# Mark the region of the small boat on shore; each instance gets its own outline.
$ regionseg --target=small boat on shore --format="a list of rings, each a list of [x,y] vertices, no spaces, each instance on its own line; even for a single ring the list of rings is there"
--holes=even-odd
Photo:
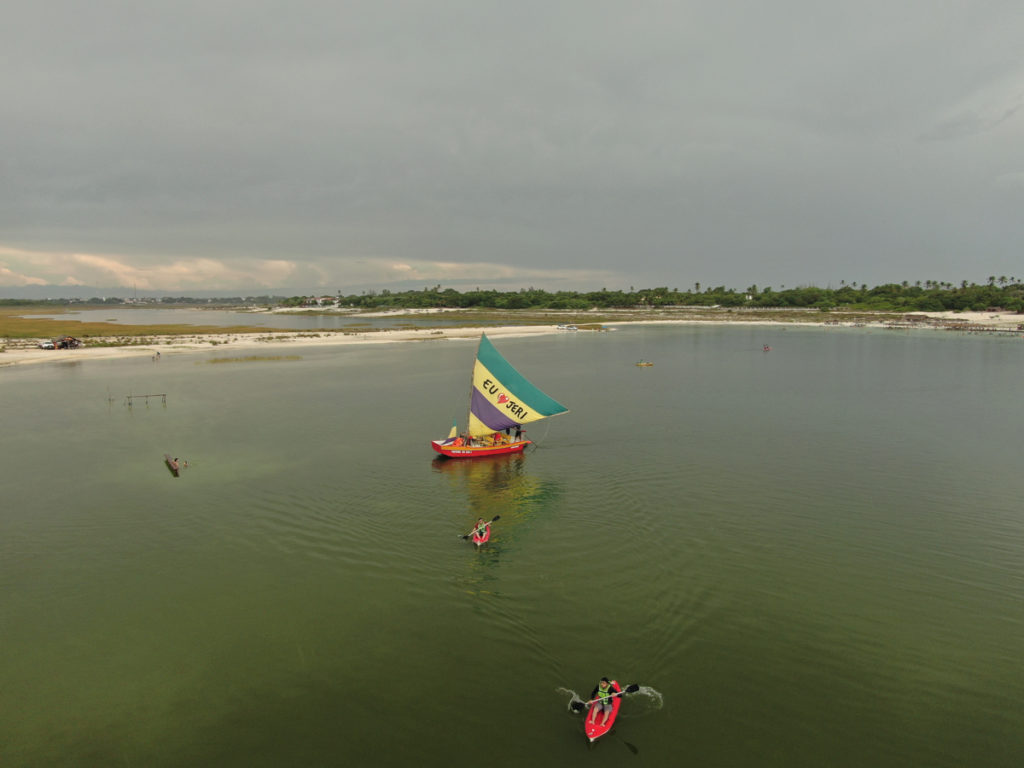
[[[521,452],[531,441],[523,437],[523,425],[568,412],[567,408],[551,398],[530,382],[506,361],[482,332],[473,371],[467,429],[460,434],[455,423],[446,439],[431,441],[432,448],[446,458],[472,458]]]

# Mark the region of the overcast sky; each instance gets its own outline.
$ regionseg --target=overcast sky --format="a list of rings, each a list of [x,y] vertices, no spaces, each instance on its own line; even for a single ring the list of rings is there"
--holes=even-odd
[[[1024,17],[1015,0],[708,1],[489,0],[200,0],[28,0],[5,4],[0,35],[0,287],[37,284],[119,286],[150,290],[329,292],[425,286],[572,289],[716,286],[737,288],[969,279],[1024,275]]]

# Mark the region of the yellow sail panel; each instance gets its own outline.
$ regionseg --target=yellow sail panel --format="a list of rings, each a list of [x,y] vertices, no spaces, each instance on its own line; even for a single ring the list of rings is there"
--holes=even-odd
[[[539,420],[566,410],[561,406],[552,414],[549,403],[553,401],[530,384],[525,389],[519,381],[505,382],[498,378],[479,358],[474,366],[469,423],[469,433],[476,438],[509,428]],[[541,406],[549,406],[542,410],[535,407],[526,399],[538,392]]]

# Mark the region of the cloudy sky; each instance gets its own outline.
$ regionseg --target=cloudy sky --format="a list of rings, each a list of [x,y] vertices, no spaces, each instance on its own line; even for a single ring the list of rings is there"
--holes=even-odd
[[[141,290],[338,291],[425,286],[572,289],[711,286],[785,286],[1024,277],[1024,15],[1014,0],[863,0],[855,4],[810,0],[564,0],[244,0],[42,0],[6,4],[0,31],[0,288],[44,284],[136,287]]]

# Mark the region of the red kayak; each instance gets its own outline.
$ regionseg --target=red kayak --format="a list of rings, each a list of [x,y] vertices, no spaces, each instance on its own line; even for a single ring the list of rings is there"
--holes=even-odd
[[[622,698],[620,685],[617,681],[611,680],[611,687],[614,693],[618,694],[612,700],[612,710],[606,723],[602,725],[604,714],[599,711],[595,716],[595,722],[591,724],[591,716],[598,705],[594,703],[587,712],[587,716],[585,720],[585,732],[590,742],[593,742],[610,731],[617,716],[621,703]]]
[[[488,541],[491,534],[491,529],[489,524],[486,525],[482,531],[475,532],[472,538],[474,543],[479,546]]]

